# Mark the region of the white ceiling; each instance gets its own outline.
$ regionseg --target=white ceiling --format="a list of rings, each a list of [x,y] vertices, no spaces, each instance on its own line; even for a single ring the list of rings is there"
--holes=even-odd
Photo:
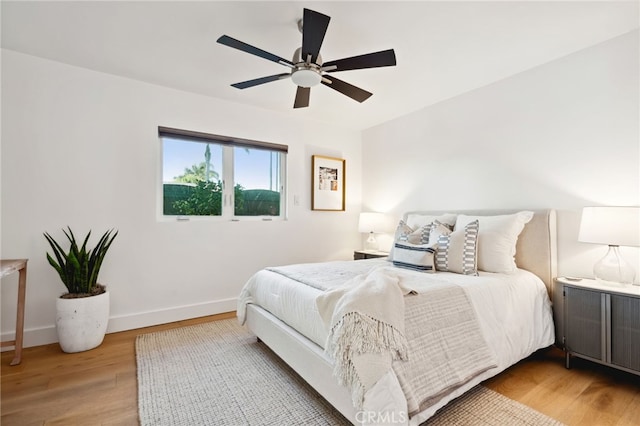
[[[638,28],[639,22],[638,2],[477,1],[465,2],[346,2],[272,2],[268,1],[132,2],[56,2],[2,1],[2,47],[52,60],[200,94],[357,129],[364,129],[507,77]],[[321,51],[324,61],[332,60],[391,48],[395,49],[398,65],[394,67],[347,71],[335,76],[375,94],[370,99],[360,104],[324,86],[313,87],[309,109],[292,109],[296,88],[289,79],[241,90],[230,87],[231,83],[286,72],[288,68],[216,43],[218,36],[225,34],[285,58],[290,58],[302,41],[296,25],[304,6],[332,17]]]

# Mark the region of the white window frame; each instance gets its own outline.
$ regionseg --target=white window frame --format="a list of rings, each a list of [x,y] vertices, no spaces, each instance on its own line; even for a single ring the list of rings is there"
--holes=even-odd
[[[286,178],[288,146],[283,145],[204,133],[158,126],[160,150],[157,206],[158,218],[161,221],[277,221],[287,219],[287,203]],[[187,141],[191,140],[195,143],[208,143],[222,145],[222,190],[221,215],[164,215],[163,162],[164,157],[163,148],[163,137],[170,137]],[[279,165],[280,199],[279,216],[262,215],[258,216],[243,216],[235,215],[235,207],[234,151],[234,147],[245,147],[251,149],[260,149],[278,152]]]

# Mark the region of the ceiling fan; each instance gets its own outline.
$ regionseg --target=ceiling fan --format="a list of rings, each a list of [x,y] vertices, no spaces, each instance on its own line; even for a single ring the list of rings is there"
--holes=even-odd
[[[310,88],[321,83],[359,102],[363,102],[373,94],[327,74],[342,71],[389,66],[396,66],[395,54],[393,49],[355,56],[323,63],[320,53],[320,49],[328,27],[330,17],[321,13],[305,8],[303,14],[303,19],[297,23],[303,35],[302,46],[296,50],[291,61],[265,51],[223,34],[216,42],[280,64],[290,68],[290,72],[278,74],[232,84],[236,88],[243,89],[283,79],[289,78],[298,86],[294,104],[294,108],[309,107]]]

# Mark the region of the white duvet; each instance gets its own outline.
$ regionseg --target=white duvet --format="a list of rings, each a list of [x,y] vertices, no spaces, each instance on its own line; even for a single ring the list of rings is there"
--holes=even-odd
[[[551,345],[555,340],[550,302],[545,285],[538,277],[528,271],[518,270],[512,274],[480,273],[479,277],[442,272],[434,274],[406,270],[412,287],[430,286],[430,277],[455,283],[465,290],[476,312],[482,332],[498,366],[482,374],[429,408],[407,420],[409,425],[417,425],[433,415],[442,406],[484,380],[495,375],[539,349]],[[315,301],[321,290],[300,283],[275,272],[263,270],[255,274],[243,288],[238,305],[238,318],[243,324],[246,304],[253,303],[259,305],[323,348],[328,334],[317,310]],[[364,409],[378,410],[382,407],[390,407],[399,412],[395,420],[406,416],[401,413],[406,403],[398,382],[393,374],[386,374],[365,396]],[[354,268],[365,270],[390,263],[384,259],[350,261]]]

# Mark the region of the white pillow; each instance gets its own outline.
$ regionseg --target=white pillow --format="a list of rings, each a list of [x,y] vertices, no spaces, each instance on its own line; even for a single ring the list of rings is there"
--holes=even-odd
[[[429,215],[417,214],[407,214],[406,224],[411,228],[416,229],[430,224],[436,220],[444,224],[454,226],[456,222],[456,214],[450,213],[439,215]]]
[[[516,253],[516,247],[517,239],[524,227],[533,217],[533,212],[529,211],[522,211],[517,213],[508,215],[488,216],[478,216],[458,215],[456,221],[455,230],[462,228],[472,221],[479,220],[478,251],[478,269],[489,272],[504,273],[510,273],[515,272],[517,268],[514,257]]]

